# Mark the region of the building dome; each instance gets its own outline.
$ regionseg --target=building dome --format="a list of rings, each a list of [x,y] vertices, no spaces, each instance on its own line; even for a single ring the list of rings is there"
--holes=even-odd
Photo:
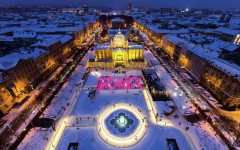
[[[125,36],[121,33],[120,28],[118,32],[113,38],[113,42],[125,42],[126,41]]]

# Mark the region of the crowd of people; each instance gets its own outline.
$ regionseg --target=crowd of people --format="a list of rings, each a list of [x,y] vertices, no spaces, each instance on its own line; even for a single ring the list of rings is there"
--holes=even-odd
[[[135,76],[125,77],[121,78],[117,77],[114,78],[113,76],[104,76],[99,78],[98,81],[97,89],[100,90],[116,90],[133,89],[143,89],[144,87],[144,85],[141,77]]]

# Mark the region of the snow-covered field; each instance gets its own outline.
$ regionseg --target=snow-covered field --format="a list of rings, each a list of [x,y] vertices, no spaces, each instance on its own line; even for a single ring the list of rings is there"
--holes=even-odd
[[[86,68],[86,66],[80,65],[72,76],[70,81],[66,83],[54,100],[51,106],[44,112],[45,116],[56,116],[56,122],[59,122],[60,118],[63,113],[63,109],[67,109],[66,103],[74,104],[71,110],[68,114],[69,120],[63,132],[59,137],[60,139],[56,148],[60,150],[68,148],[69,143],[73,143],[76,142],[80,144],[80,149],[86,150],[105,149],[162,149],[167,149],[166,139],[175,139],[178,145],[181,150],[196,149],[227,149],[227,148],[207,123],[203,123],[200,125],[191,125],[183,116],[188,112],[195,113],[195,108],[194,107],[180,88],[176,88],[177,84],[160,64],[156,60],[152,53],[148,49],[144,55],[148,62],[156,62],[154,67],[151,67],[156,70],[158,75],[162,82],[173,95],[174,103],[177,107],[171,115],[167,116],[164,115],[163,110],[167,105],[163,102],[152,102],[152,106],[154,110],[149,109],[149,104],[147,105],[145,97],[141,89],[104,90],[98,90],[92,104],[88,97],[89,92],[92,87],[97,87],[99,79],[104,76],[111,76],[119,78],[141,75],[141,71],[131,70],[126,73],[116,74],[110,71],[104,70],[91,70],[88,76],[87,80],[75,102],[70,101],[75,90],[79,88],[75,83],[79,83]],[[119,103],[125,103],[133,105],[139,109],[146,116],[147,124],[147,130],[143,137],[136,142],[133,146],[124,148],[118,148],[110,145],[100,137],[97,127],[97,123],[100,113],[107,108]],[[32,129],[20,145],[18,149],[44,149],[51,134],[50,128],[46,131],[42,131],[38,129]],[[157,124],[150,119],[150,115],[153,111],[159,113],[158,119],[166,119],[172,126],[162,125],[160,120]],[[85,64],[90,54],[88,54],[80,64]],[[188,132],[184,129],[189,126]],[[176,115],[180,116],[177,118],[173,117]],[[210,144],[210,141],[215,144]]]
[[[100,90],[93,101],[93,103],[91,103],[88,97],[88,94],[89,90],[82,90],[73,110],[71,114],[73,116],[81,116],[90,117],[97,116],[99,112],[101,112],[105,108],[114,104],[123,102],[126,103],[132,104],[134,105],[143,111],[147,116],[148,112],[145,102],[144,97],[141,91],[139,93],[139,90],[116,90],[115,89],[114,94],[112,90]]]
[[[162,115],[162,118],[166,118],[170,120],[173,123],[184,130],[187,126],[190,129],[186,132],[191,138],[194,143],[199,146],[200,149],[204,149],[206,150],[211,149],[215,150],[216,149],[227,150],[228,148],[223,142],[219,136],[217,136],[215,132],[207,122],[205,123],[204,124],[205,120],[199,122],[194,125],[193,125],[184,118],[184,115],[194,114],[195,113],[199,113],[191,102],[188,98],[184,92],[172,78],[163,66],[159,64],[157,59],[155,57],[150,50],[146,50],[148,51],[145,51],[144,56],[148,62],[148,64],[156,64],[151,68],[155,70],[161,81],[166,87],[170,94],[177,108],[170,116],[166,116]],[[162,109],[164,108],[164,104],[161,102],[155,102],[155,107],[159,114],[163,114]],[[178,118],[174,118],[175,114],[176,115],[180,116]]]
[[[169,127],[149,126],[145,135],[137,144],[131,147],[123,148],[119,148],[111,146],[105,143],[98,135],[98,133],[95,127],[84,127],[77,129],[77,127],[70,127],[66,128],[59,145],[58,148],[59,150],[63,149],[67,149],[69,143],[79,142],[80,144],[80,149],[87,150],[110,150],[114,149],[143,150],[167,150],[167,146],[166,139],[171,139],[175,138],[177,142],[180,149],[183,150],[190,150],[190,148],[187,143],[184,139],[179,131],[173,128]]]
[[[78,88],[78,84],[80,83],[84,73],[86,71],[87,67],[83,65],[78,65],[71,76],[69,80],[64,84],[62,88],[52,101],[51,105],[47,107],[47,109],[42,113],[45,114],[40,117],[52,118],[54,119],[56,123],[60,120],[60,118],[67,107],[67,103],[69,103],[73,94],[74,93],[72,92]],[[38,149],[40,150],[45,148],[47,143],[48,143],[53,130],[51,126],[50,128],[46,129],[42,129],[34,128],[29,132],[18,147],[18,149],[22,150],[29,149]],[[90,50],[81,61],[80,64],[86,64],[86,63],[92,52]],[[33,134],[28,134],[31,133]]]
[[[89,74],[88,79],[83,89],[80,94],[71,114],[72,117],[78,118],[77,125],[76,123],[70,127],[69,126],[65,128],[57,149],[67,149],[69,143],[76,142],[80,143],[80,149],[124,149],[111,146],[104,141],[99,135],[96,126],[92,124],[86,125],[84,126],[80,123],[79,118],[83,119],[84,118],[98,118],[100,113],[106,108],[115,104],[122,103],[127,103],[135,106],[140,109],[143,114],[149,119],[149,111],[147,107],[145,99],[141,90],[140,89],[122,90],[99,90],[92,104],[88,97],[89,89],[92,87],[96,87],[98,80],[96,80],[102,76],[106,76],[114,75],[113,73],[105,71],[94,71]],[[134,146],[125,148],[128,149],[167,149],[166,140],[167,138],[176,140],[180,149],[191,149],[181,132],[176,129],[172,127],[168,127],[155,125],[151,123],[152,122],[148,119],[148,123],[147,130],[143,138],[138,141]],[[132,71],[127,75],[136,75],[140,74],[140,71]],[[115,74],[115,76],[128,76],[125,74]],[[162,104],[162,107],[166,106]]]

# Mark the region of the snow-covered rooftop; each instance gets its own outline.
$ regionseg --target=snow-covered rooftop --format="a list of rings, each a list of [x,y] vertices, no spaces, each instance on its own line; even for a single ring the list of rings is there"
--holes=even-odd
[[[235,35],[240,33],[240,31],[238,30],[234,30],[222,27],[216,29],[213,31],[227,34]]]
[[[230,63],[227,61],[221,60],[223,59],[216,59],[218,58],[212,60],[213,65],[220,69],[221,70],[229,74],[234,76],[237,75],[237,77],[240,81],[240,67],[235,65],[234,67],[231,63]]]
[[[97,45],[99,46],[95,46],[96,51],[97,50],[110,49],[111,47],[112,46],[102,45]]]
[[[12,36],[0,36],[0,41],[9,42],[13,42],[14,40]]]
[[[121,17],[118,17],[114,18],[110,21],[117,22],[124,22],[124,19],[120,18]]]
[[[64,36],[60,38],[61,43],[63,44],[72,39],[73,37],[69,35],[64,35]]]
[[[43,35],[36,37],[41,40],[36,43],[30,46],[39,46],[48,47],[60,41],[63,44],[72,39],[73,37],[69,35],[63,35],[57,34],[59,35],[55,34],[57,35],[45,35],[47,36]]]
[[[174,34],[175,32],[175,34],[180,33],[188,33],[190,32],[186,29],[170,29],[172,30],[168,29],[162,29],[160,26],[160,24],[147,23],[146,26],[150,29],[157,33],[170,33]]]
[[[143,49],[145,47],[142,45],[129,45],[129,49]]]
[[[173,35],[169,34],[167,35],[165,35],[164,38],[180,46],[181,47],[187,48],[187,49],[200,56],[201,57],[205,58],[209,60],[210,60],[219,56],[220,55],[219,52],[213,50],[202,46],[191,43],[188,41],[178,37],[175,36],[177,35]]]
[[[32,32],[24,32],[18,31],[20,32],[14,32],[13,37],[14,38],[35,38],[37,34],[38,33]]]
[[[40,49],[36,48],[36,49],[33,50],[35,51],[29,51],[29,52],[24,50],[19,53],[12,53],[8,55],[6,55],[0,58],[0,69],[5,70],[7,70],[13,67],[17,64],[20,59],[28,59],[32,57],[32,58],[36,58],[47,51]]]
[[[239,46],[226,41],[224,41],[214,37],[202,35],[203,34],[179,34],[178,37],[182,38],[195,44],[199,44],[204,46],[205,47],[215,51],[220,52],[224,49],[230,51],[232,51],[236,50]]]
[[[36,35],[36,33],[47,33],[62,32],[66,32],[77,31],[82,30],[85,26],[85,24],[82,24],[77,26],[61,27],[57,27],[57,25],[47,25],[41,26],[37,25],[33,27],[32,26],[26,27],[7,27],[0,29],[0,34],[4,34],[10,32],[14,32],[14,37],[17,38],[26,38],[35,37]],[[25,32],[29,30],[31,30],[31,32]]]
[[[221,49],[220,47],[226,48],[226,46],[230,46],[229,50],[230,49],[231,51],[231,46],[233,49],[236,48],[235,45],[231,44],[232,43],[217,40],[210,44],[207,44],[202,46],[194,44],[184,39],[180,38],[175,35],[167,34],[169,35],[165,35],[164,38],[178,45],[191,51],[199,56],[204,58],[208,60],[213,63],[213,65],[219,68],[225,72],[229,74],[234,76],[237,75],[240,77],[240,67],[237,65],[234,66],[234,65],[229,62],[225,60],[222,60],[218,58],[221,53]],[[224,45],[227,43],[229,45]]]

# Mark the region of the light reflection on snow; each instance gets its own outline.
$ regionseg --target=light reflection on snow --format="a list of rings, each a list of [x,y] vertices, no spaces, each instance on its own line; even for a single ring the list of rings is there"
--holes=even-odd
[[[91,74],[91,75],[99,77],[101,76],[101,73],[96,71],[92,71]]]

